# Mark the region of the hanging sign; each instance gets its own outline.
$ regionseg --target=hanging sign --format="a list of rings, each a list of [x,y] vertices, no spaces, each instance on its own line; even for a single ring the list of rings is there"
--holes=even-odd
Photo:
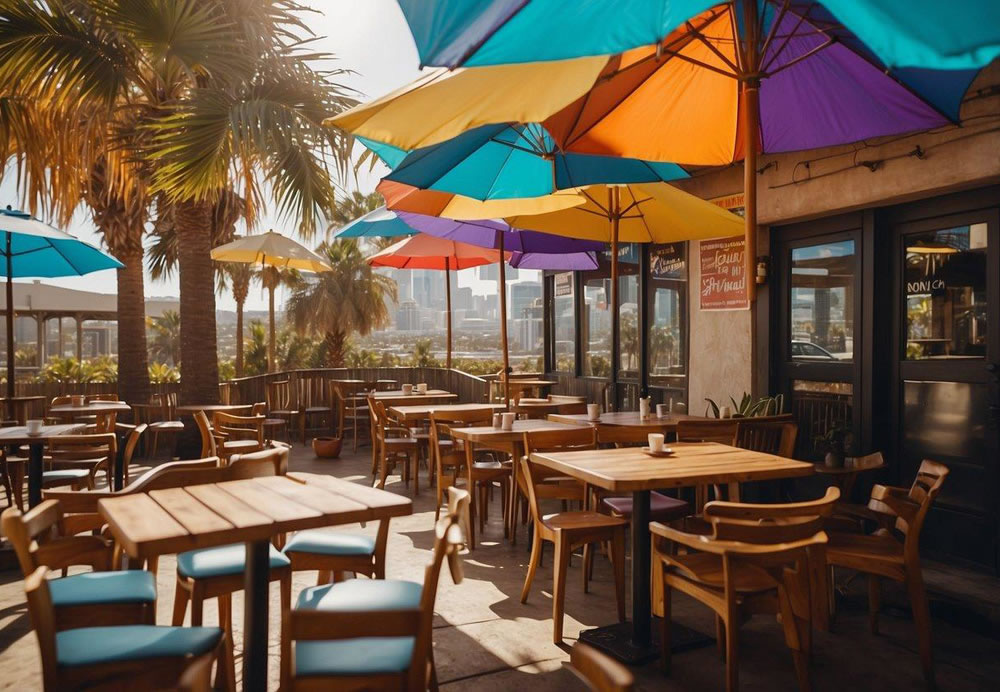
[[[573,296],[573,273],[570,272],[555,274],[554,281],[555,297]]]
[[[749,308],[745,280],[745,245],[743,236],[700,241],[700,310],[744,310]]]
[[[651,277],[658,279],[686,280],[686,270],[683,243],[674,243],[665,245],[658,245],[650,247],[650,261]]]

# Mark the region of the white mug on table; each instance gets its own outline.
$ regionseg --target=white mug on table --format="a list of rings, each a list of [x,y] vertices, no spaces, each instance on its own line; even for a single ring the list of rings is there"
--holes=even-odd
[[[668,417],[669,413],[669,408],[668,404],[657,404],[656,409],[656,414],[658,418],[663,418]]]
[[[648,436],[648,445],[651,452],[658,453],[664,451],[664,445],[665,437],[663,433],[650,433]]]
[[[417,392],[420,394],[426,394],[428,387],[426,383],[420,383],[416,385]]]
[[[587,404],[587,411],[588,419],[592,421],[597,421],[600,417],[600,406],[597,404]]]
[[[401,388],[402,392],[405,394],[411,394],[413,391],[413,385],[411,384],[403,384]]]
[[[639,399],[639,412],[641,418],[648,418],[650,415],[650,400],[647,396]]]
[[[73,395],[71,401],[73,406],[80,407],[86,405],[86,397],[83,395]]]
[[[493,414],[492,421],[492,425],[494,429],[501,429],[502,425],[502,414],[498,412]]]
[[[41,433],[43,424],[43,421],[39,419],[30,419],[26,421],[26,430],[29,435],[37,435]]]
[[[502,430],[507,431],[512,431],[514,421],[516,417],[516,414],[512,412],[505,412],[501,414],[501,426]]]

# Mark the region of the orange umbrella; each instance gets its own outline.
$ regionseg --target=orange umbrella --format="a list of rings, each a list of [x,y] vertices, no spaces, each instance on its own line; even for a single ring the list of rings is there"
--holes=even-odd
[[[452,318],[450,284],[450,271],[464,269],[499,262],[502,275],[504,265],[502,260],[510,258],[511,254],[424,234],[418,234],[406,238],[371,256],[367,261],[373,266],[389,267],[403,269],[445,270],[447,313],[447,355],[446,366],[450,369],[452,365]],[[505,292],[501,289],[501,330],[504,349],[504,362],[505,372],[507,366]]]

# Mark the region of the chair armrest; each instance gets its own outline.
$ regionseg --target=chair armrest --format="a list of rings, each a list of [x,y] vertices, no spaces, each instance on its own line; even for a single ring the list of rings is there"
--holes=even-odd
[[[398,426],[384,426],[384,432],[388,435],[389,432],[401,433],[400,437],[411,437],[412,434],[409,428]]]
[[[827,535],[821,531],[811,537],[777,544],[760,544],[718,539],[708,535],[689,534],[674,528],[655,522],[650,522],[650,531],[655,535],[685,546],[698,551],[719,555],[728,554],[735,554],[749,556],[776,556],[800,550],[818,544],[827,543]]]
[[[910,521],[919,512],[920,504],[910,500],[908,496],[909,490],[904,488],[880,485],[876,485],[871,489],[871,502],[880,502],[905,521]]]

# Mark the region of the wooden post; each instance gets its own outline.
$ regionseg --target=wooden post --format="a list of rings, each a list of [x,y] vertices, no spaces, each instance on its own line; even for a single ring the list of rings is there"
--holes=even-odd
[[[446,366],[449,371],[452,367],[452,313],[450,283],[450,258],[446,257],[445,262],[446,303],[447,311],[446,320],[447,318],[447,349]]]
[[[275,287],[273,283],[269,283],[268,287],[269,299],[269,330],[268,353],[268,372],[274,372],[276,368],[275,341],[275,300],[274,302]]]
[[[76,358],[78,362],[82,363],[83,357],[83,320],[82,315],[78,314],[76,316]]]
[[[745,224],[745,278],[748,301],[752,305],[756,297],[757,202],[757,174],[759,146],[759,93],[760,79],[758,75],[759,59],[758,39],[759,35],[759,20],[756,2],[744,3],[745,23],[744,21],[745,43],[743,64],[745,72],[742,82],[743,112],[742,111],[745,148],[744,168]]]
[[[510,373],[506,310],[506,282],[504,250],[504,233],[499,233],[499,275],[498,279],[499,297],[499,306],[501,330],[501,339],[503,362],[502,382],[505,407],[509,406],[509,383]]]
[[[6,232],[6,271],[7,275],[6,294],[6,328],[7,350],[7,392],[9,412],[8,418],[13,419],[14,415],[15,377],[15,360],[14,323],[15,319],[12,278],[13,270],[12,263],[11,232]]]
[[[610,357],[611,363],[609,377],[611,396],[611,407],[615,412],[618,408],[617,385],[617,374],[620,349],[620,329],[618,301],[619,246],[620,214],[620,188],[614,185],[609,190],[612,231],[611,244],[611,286],[610,297],[611,323],[612,327],[611,332]]]

